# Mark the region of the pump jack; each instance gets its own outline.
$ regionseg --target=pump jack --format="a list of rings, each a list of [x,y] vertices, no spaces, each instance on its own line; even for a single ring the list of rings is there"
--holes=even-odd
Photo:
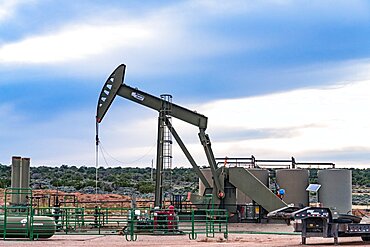
[[[234,169],[222,167],[218,168],[211,146],[211,142],[209,137],[206,133],[207,125],[207,117],[203,115],[157,97],[124,84],[124,78],[126,65],[120,64],[108,78],[104,85],[99,97],[96,118],[97,126],[103,119],[110,106],[117,95],[134,102],[152,109],[159,112],[158,123],[157,155],[156,164],[155,207],[162,207],[162,200],[163,196],[162,185],[163,155],[163,134],[164,130],[163,126],[166,125],[174,138],[192,166],[197,175],[205,186],[205,190],[204,194],[212,194],[214,199],[213,204],[222,205],[235,204],[235,188],[237,187],[269,212],[283,207],[287,205],[281,200],[250,172],[240,167]],[[174,117],[195,126],[199,128],[198,136],[203,147],[211,170],[213,182],[213,186],[209,183],[201,171],[170,121],[168,117]],[[233,205],[231,211],[235,212],[237,206]],[[225,196],[226,189],[228,196]]]
[[[163,126],[166,125],[182,150],[197,174],[206,187],[208,192],[210,191],[211,187],[196,163],[175,129],[172,125],[168,118],[170,116],[177,118],[195,126],[199,127],[199,134],[200,141],[204,148],[215,182],[215,189],[219,198],[223,198],[224,196],[223,186],[216,172],[217,168],[216,162],[211,147],[211,142],[209,137],[205,132],[207,125],[207,117],[205,116],[175,104],[167,102],[162,99],[131,87],[123,83],[125,73],[126,65],[120,64],[114,71],[107,80],[99,97],[96,119],[97,123],[101,123],[105,115],[116,96],[117,95],[157,111],[159,112],[158,123],[157,155],[156,166],[155,202],[155,206],[161,207],[163,194],[162,188],[163,152],[162,142],[163,138]]]

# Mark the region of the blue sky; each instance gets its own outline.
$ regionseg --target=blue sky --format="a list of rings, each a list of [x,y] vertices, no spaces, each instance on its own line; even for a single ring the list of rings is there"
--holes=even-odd
[[[243,1],[70,1],[33,0],[0,0],[0,110],[2,117],[0,124],[0,163],[8,164],[12,155],[30,156],[34,165],[94,165],[94,118],[98,95],[107,77],[119,63],[127,64],[126,83],[155,95],[169,93],[174,96],[174,102],[198,111],[209,117],[209,131],[216,156],[256,156],[262,158],[289,158],[294,155],[298,161],[330,161],[343,166],[370,166],[369,119],[367,112],[369,86],[370,28],[370,3],[366,1],[291,1],[287,0]],[[156,126],[156,113],[121,99],[117,98],[101,126],[102,143],[108,152],[128,165],[148,165],[155,156]],[[197,130],[174,120],[178,129],[199,163],[204,165],[205,159],[197,139]],[[188,164],[175,145],[173,163],[180,166]],[[116,161],[107,159],[109,166],[122,165]]]

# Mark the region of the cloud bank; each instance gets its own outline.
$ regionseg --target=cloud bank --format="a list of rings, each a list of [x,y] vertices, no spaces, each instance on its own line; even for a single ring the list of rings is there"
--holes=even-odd
[[[345,165],[370,164],[367,129],[370,125],[366,115],[370,54],[369,37],[370,4],[366,1],[311,1],[306,3],[280,0],[253,1],[199,1],[142,3],[135,1],[113,1],[108,4],[101,1],[66,1],[63,6],[52,1],[0,1],[0,84],[1,90],[0,111],[4,117],[0,122],[2,145],[0,149],[1,163],[8,163],[12,154],[32,156],[34,164],[56,165],[62,163],[94,165],[94,113],[97,96],[106,77],[118,63],[126,63],[128,67],[126,83],[153,94],[173,93],[174,101],[209,116],[209,132],[216,156],[257,156],[265,158],[288,158],[295,155],[297,160],[330,161]],[[148,165],[155,156],[157,114],[117,99],[102,125],[102,140],[105,148],[114,156],[131,165]],[[176,128],[200,164],[205,164],[206,160],[195,129],[174,119]],[[176,145],[174,149],[174,165],[188,164]],[[144,155],[140,162],[131,162]],[[110,165],[122,165],[113,161]]]
[[[367,115],[365,106],[370,104],[368,93],[370,89],[370,81],[358,81],[360,82],[342,83],[330,87],[310,88],[255,97],[213,101],[201,105],[188,107],[206,115],[210,119],[207,131],[211,138],[215,155],[219,157],[247,157],[254,155],[259,158],[288,159],[293,155],[299,161],[333,162],[340,166],[365,166],[370,164],[370,133],[368,129],[370,125],[370,119]],[[93,122],[93,112],[72,112],[64,117],[36,126],[31,126],[19,132],[3,132],[13,136],[13,140],[22,140],[22,136],[28,136],[24,141],[24,148],[18,150],[32,155],[34,165],[53,165],[65,163],[91,165],[95,164]],[[157,113],[140,106],[130,106],[129,102],[116,100],[102,123],[100,131],[104,148],[112,156],[128,165],[149,166],[155,157]],[[206,161],[203,149],[197,138],[198,129],[174,119],[174,126],[199,164],[204,165]],[[174,166],[190,166],[178,147],[174,143]],[[123,165],[109,157],[105,157],[111,166]],[[10,107],[2,106],[6,111],[11,111]],[[104,161],[101,156],[100,164],[105,165]],[[37,138],[42,131],[44,137]],[[139,158],[139,162],[129,164]],[[57,131],[63,128],[63,132]]]

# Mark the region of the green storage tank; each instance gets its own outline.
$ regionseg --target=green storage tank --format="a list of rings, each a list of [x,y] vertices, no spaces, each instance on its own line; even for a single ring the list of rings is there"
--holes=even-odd
[[[6,216],[6,222],[4,222],[4,215],[0,215],[0,238],[29,238],[31,229],[30,220],[29,216]],[[54,219],[50,217],[44,216],[33,216],[33,222],[32,226],[33,230],[33,238],[48,238],[52,237],[55,233],[56,229],[56,225]],[[4,227],[6,227],[5,236],[4,235]]]

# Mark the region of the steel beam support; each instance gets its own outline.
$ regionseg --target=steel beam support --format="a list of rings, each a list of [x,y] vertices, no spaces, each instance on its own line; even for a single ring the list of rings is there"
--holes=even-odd
[[[216,186],[217,196],[222,199],[225,195],[223,186],[221,184],[219,177],[217,173],[217,166],[213,152],[211,148],[211,142],[209,136],[206,134],[204,129],[200,129],[200,131],[198,135],[201,143],[203,145],[206,156],[211,169],[212,174],[214,182],[214,185]]]
[[[162,190],[162,182],[163,162],[163,149],[164,129],[164,116],[165,118],[164,112],[160,112],[158,119],[158,127],[157,148],[156,169],[156,173],[155,194],[155,201],[154,206],[157,207],[161,208],[162,204],[162,199],[163,195]]]
[[[172,136],[173,136],[183,152],[190,163],[194,169],[194,170],[199,178],[200,178],[202,182],[205,186],[207,188],[211,188],[211,187],[209,183],[203,174],[191,155],[185,145],[182,141],[180,137],[172,125],[168,118],[165,118],[165,122],[167,126],[171,132]]]

